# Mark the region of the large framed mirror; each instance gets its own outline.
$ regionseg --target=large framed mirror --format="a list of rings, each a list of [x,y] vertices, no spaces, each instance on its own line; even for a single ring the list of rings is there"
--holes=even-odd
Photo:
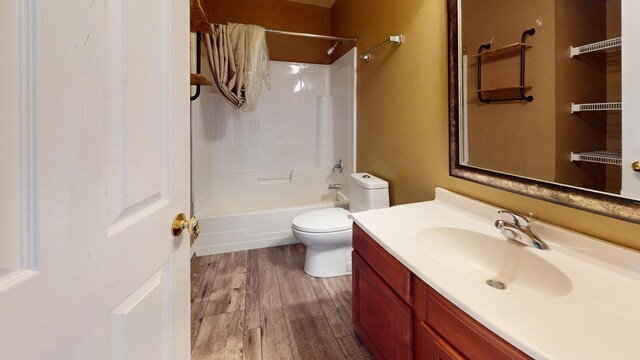
[[[630,116],[623,116],[623,97],[622,70],[621,0],[549,0],[537,1],[515,0],[448,0],[450,164],[450,172],[452,176],[568,206],[640,224],[640,162],[632,160],[640,151],[640,141],[627,137],[640,133],[640,122],[625,121]]]

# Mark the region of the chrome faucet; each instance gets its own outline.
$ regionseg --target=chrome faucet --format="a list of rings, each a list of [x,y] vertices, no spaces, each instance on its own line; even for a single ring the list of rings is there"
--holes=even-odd
[[[511,216],[514,222],[510,222],[500,219],[495,221],[495,227],[500,230],[503,235],[509,239],[519,242],[525,245],[534,247],[541,250],[546,250],[549,248],[547,244],[536,235],[531,228],[530,223],[533,218],[533,213],[529,213],[528,218],[513,212],[499,209],[498,214],[507,214]]]
[[[328,189],[333,189],[340,190],[341,188],[341,184],[329,184],[328,187]]]

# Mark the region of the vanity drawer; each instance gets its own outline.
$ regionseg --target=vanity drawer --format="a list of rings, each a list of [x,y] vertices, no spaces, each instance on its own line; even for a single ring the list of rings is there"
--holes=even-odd
[[[416,323],[420,322],[432,329],[468,359],[492,359],[497,360],[506,359],[531,359],[528,356],[501,338],[472,318],[416,277],[414,283],[416,296],[415,302],[422,305],[415,308]]]
[[[353,245],[354,249],[376,272],[404,301],[410,305],[412,304],[412,273],[403,265],[391,255],[374,240],[363,230],[354,223],[353,228]]]
[[[416,359],[425,360],[465,360],[467,359],[443,339],[439,336],[427,325],[423,322],[418,322],[415,329]]]

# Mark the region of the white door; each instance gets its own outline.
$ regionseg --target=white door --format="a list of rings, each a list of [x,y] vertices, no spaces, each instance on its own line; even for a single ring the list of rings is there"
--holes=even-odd
[[[633,0],[623,0],[622,5],[622,37],[623,41],[622,54],[622,92],[623,96],[622,129],[622,188],[621,195],[640,200],[640,172],[635,171],[632,167],[633,162],[640,161],[640,122],[638,118],[640,114],[640,69],[638,65],[640,61],[640,25],[637,20],[637,16],[640,12],[640,2]]]
[[[0,0],[0,153],[2,157],[0,183],[0,359],[187,359],[189,355],[189,234],[173,237],[169,232],[174,215],[189,211],[189,0]]]

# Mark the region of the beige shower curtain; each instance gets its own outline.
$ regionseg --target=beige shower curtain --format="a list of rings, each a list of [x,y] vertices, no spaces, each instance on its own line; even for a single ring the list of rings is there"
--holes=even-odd
[[[230,23],[226,25],[218,25],[212,24],[213,34],[203,34],[203,42],[207,50],[208,60],[213,73],[214,82],[222,95],[237,109],[241,111],[251,111],[255,106],[260,95],[263,82],[269,86],[269,58],[264,29],[258,26]]]

